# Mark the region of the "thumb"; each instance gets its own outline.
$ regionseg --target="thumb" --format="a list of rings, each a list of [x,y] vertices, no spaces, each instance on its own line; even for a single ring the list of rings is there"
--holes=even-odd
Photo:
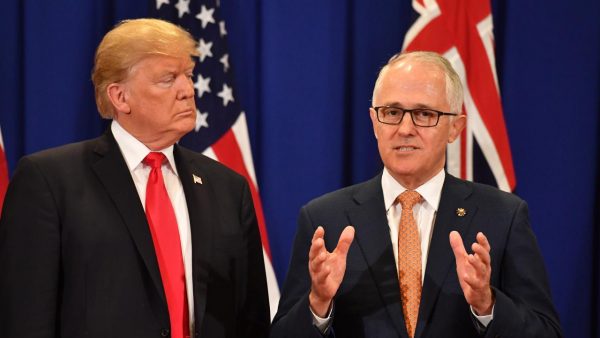
[[[466,256],[467,258],[467,253],[464,246],[463,241],[460,235],[457,231],[452,231],[450,234],[449,238],[450,244],[454,253],[455,257],[457,261],[461,260],[462,261]]]
[[[351,226],[347,226],[343,231],[339,238],[337,246],[335,250],[337,252],[343,255],[346,255],[353,240],[355,232],[354,228]]]

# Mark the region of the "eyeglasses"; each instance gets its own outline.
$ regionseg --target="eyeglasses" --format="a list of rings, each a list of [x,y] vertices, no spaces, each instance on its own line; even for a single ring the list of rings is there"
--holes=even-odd
[[[390,106],[379,106],[373,108],[376,112],[377,118],[379,122],[390,125],[400,125],[405,114],[409,113],[415,126],[424,127],[435,127],[438,123],[441,115],[457,116],[459,114],[451,113],[447,113],[431,109],[425,109],[421,108],[413,109],[406,109]]]

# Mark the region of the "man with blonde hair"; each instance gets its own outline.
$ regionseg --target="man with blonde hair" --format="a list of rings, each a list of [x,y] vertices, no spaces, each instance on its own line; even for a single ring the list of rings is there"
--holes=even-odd
[[[36,153],[21,159],[8,189],[0,223],[0,334],[4,338],[56,338],[109,337],[138,338],[161,337],[263,337],[267,335],[270,318],[261,242],[249,187],[245,179],[217,162],[177,145],[177,141],[195,127],[196,111],[192,75],[197,45],[188,32],[168,22],[152,19],[126,20],[107,33],[97,49],[92,77],[98,109],[102,117],[113,121],[106,133],[98,138]]]
[[[456,140],[466,123],[466,118],[461,112],[463,95],[460,79],[448,61],[438,54],[430,52],[412,52],[395,55],[381,71],[375,85],[370,116],[384,170],[371,180],[327,194],[310,202],[301,209],[289,271],[284,284],[278,311],[271,328],[271,337],[401,337],[440,338],[501,337],[561,337],[562,333],[552,301],[542,258],[528,220],[527,204],[516,196],[485,185],[464,181],[447,174],[444,169],[446,146]],[[463,240],[472,244],[465,248]]]

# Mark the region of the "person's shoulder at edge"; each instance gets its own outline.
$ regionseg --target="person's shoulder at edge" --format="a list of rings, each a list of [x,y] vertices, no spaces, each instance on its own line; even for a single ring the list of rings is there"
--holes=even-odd
[[[101,136],[96,138],[66,144],[42,150],[23,156],[20,161],[29,160],[36,163],[51,164],[56,163],[57,165],[61,165],[65,163],[74,163],[72,162],[84,158],[88,153],[93,155],[93,151],[96,150],[100,143],[98,142],[105,136]]]
[[[345,187],[326,193],[311,200],[302,207],[307,208],[329,208],[333,205],[339,205],[340,202],[350,203],[354,204],[361,201],[356,201],[356,197],[360,199],[362,193],[366,193],[366,196],[370,192],[364,189],[373,189],[373,192],[381,191],[381,172],[374,177],[368,180],[352,185]]]
[[[469,197],[470,198],[476,197],[479,201],[488,201],[492,202],[503,201],[504,203],[517,204],[524,202],[523,199],[514,193],[504,191],[496,187],[491,185],[464,180],[456,177],[450,174],[446,174],[446,179],[451,183],[460,184],[472,192]]]

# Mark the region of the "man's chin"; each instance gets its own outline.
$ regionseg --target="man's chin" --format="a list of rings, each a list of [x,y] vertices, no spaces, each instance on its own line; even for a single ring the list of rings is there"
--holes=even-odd
[[[196,123],[196,121],[195,114],[193,118],[186,118],[179,121],[178,122],[178,129],[182,131],[182,132],[186,134],[191,131],[195,129]]]
[[[401,167],[402,168],[394,167],[387,167],[388,170],[391,175],[395,178],[408,178],[412,177],[416,175],[417,171],[415,168],[411,168]]]
[[[419,168],[411,163],[414,162],[404,159],[400,159],[396,158],[395,160],[390,163],[384,163],[389,172],[399,176],[414,175],[419,172]]]

